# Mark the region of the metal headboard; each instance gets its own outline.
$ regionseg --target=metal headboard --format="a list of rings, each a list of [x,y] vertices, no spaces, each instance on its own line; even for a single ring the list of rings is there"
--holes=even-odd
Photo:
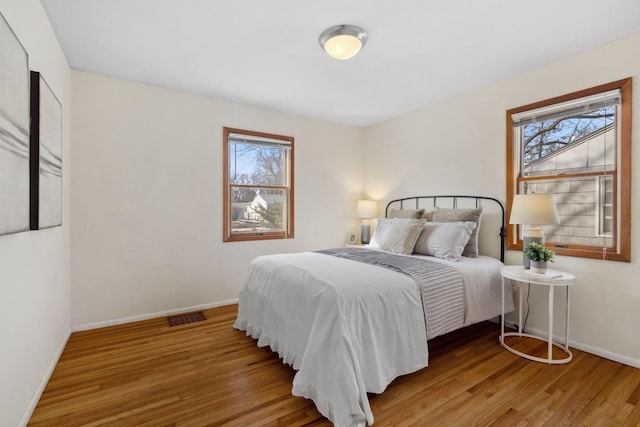
[[[500,244],[500,260],[504,262],[506,238],[505,209],[502,203],[498,200],[494,198],[481,196],[455,195],[438,195],[436,196],[416,196],[392,200],[393,201],[388,202],[385,211],[385,217],[387,217],[390,206],[395,204],[399,204],[401,209],[416,209],[425,207],[425,203],[420,203],[426,200],[432,200],[432,208],[437,206],[438,199],[442,199],[451,200],[453,208],[457,208],[457,203],[459,199],[474,199],[476,208],[482,205],[482,201],[487,201],[495,203],[499,206],[501,213],[501,225],[499,230]]]

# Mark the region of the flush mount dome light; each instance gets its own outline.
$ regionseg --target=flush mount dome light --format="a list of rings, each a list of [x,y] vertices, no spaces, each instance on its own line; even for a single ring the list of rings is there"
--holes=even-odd
[[[367,39],[367,33],[360,27],[352,25],[338,25],[329,28],[322,33],[319,38],[320,44],[328,55],[336,59],[343,60],[348,59],[356,55],[362,48],[365,44]]]

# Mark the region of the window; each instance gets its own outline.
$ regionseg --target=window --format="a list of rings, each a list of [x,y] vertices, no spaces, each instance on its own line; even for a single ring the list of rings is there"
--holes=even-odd
[[[631,98],[632,78],[619,81],[513,109],[507,111],[507,217],[515,194],[538,193],[552,193],[557,208],[560,224],[543,227],[547,244],[559,254],[630,262],[631,154]],[[521,231],[515,224],[507,228],[507,244],[509,249],[522,249]]]
[[[223,129],[224,159],[223,171],[224,175],[224,241],[240,241],[293,238],[294,211],[293,170],[294,138],[290,137],[230,128]]]

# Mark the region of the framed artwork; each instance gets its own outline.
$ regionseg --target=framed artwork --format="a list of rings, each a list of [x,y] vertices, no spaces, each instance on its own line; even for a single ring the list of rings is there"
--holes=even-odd
[[[358,233],[351,233],[350,236],[348,243],[351,244],[357,244]]]
[[[0,14],[0,236],[29,230],[29,89],[29,74],[28,55],[2,14]]]
[[[62,224],[62,105],[39,72],[31,71],[31,118],[30,171],[30,229],[34,230],[59,226]]]

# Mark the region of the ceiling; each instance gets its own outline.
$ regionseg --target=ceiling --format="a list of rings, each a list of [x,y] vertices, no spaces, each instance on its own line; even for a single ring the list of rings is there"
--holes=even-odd
[[[72,68],[99,74],[256,106],[351,126],[366,127],[463,92],[468,91],[640,31],[640,0],[457,0],[441,1],[417,0],[157,0],[41,0]],[[368,42],[360,54],[348,61],[333,60],[321,50],[317,39],[323,30],[338,23],[362,26],[369,34]]]

